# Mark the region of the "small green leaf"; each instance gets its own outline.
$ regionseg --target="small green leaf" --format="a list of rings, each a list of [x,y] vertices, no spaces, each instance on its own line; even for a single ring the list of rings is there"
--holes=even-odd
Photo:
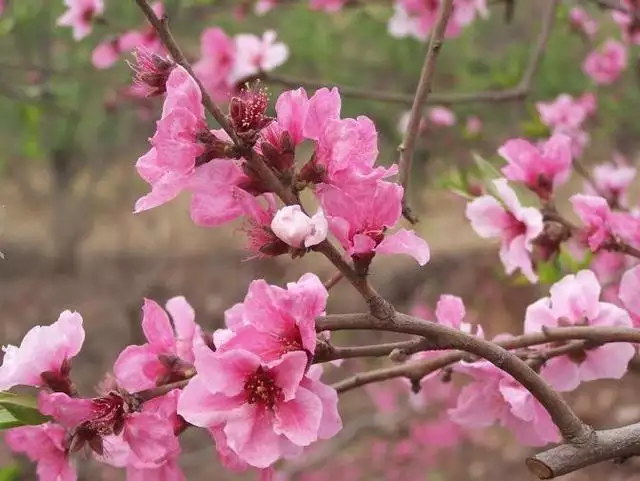
[[[545,125],[537,118],[525,121],[521,123],[521,128],[525,136],[536,139],[541,138],[545,138],[550,135],[550,131],[549,127]]]
[[[0,408],[0,431],[17,427],[23,426],[24,424],[16,418],[7,410],[3,408]]]
[[[495,166],[481,156],[477,152],[472,152],[471,154],[479,172],[482,180],[491,180],[497,178],[502,177],[502,175]]]
[[[552,259],[545,262],[538,262],[536,265],[536,271],[538,275],[540,283],[545,284],[553,284],[560,280],[565,275],[558,259]]]
[[[1,407],[8,412],[16,419],[24,425],[38,425],[47,422],[49,419],[45,416],[41,414],[37,406],[37,401],[35,398],[6,392],[0,392],[0,407]]]
[[[1,468],[0,469],[0,481],[18,481],[20,474],[20,468],[16,465],[11,465]]]

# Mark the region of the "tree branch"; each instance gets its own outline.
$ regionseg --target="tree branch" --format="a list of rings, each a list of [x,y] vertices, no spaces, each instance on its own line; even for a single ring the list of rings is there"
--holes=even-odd
[[[430,350],[439,350],[456,349],[476,355],[490,362],[500,369],[509,374],[534,396],[548,412],[566,441],[572,443],[585,443],[591,438],[593,430],[589,426],[582,422],[560,395],[542,378],[517,356],[496,344],[449,327],[409,316],[404,314],[396,313],[390,321],[383,321],[367,314],[357,314],[328,316],[316,322],[318,331],[331,330],[356,330],[360,329],[389,331],[423,336],[430,345]]]
[[[595,431],[594,435],[588,442],[581,444],[562,444],[537,454],[526,460],[526,464],[530,471],[540,479],[550,479],[579,470],[585,467],[605,461],[612,460],[622,461],[630,457],[640,455],[640,423],[613,429]]]
[[[398,182],[403,188],[402,209],[403,214],[412,224],[417,222],[410,209],[407,202],[408,183],[411,172],[412,162],[424,105],[431,91],[435,72],[436,63],[442,46],[445,33],[453,8],[453,0],[445,0],[441,3],[438,20],[429,40],[426,54],[412,106],[406,133],[404,139],[397,149],[400,153],[399,165]]]

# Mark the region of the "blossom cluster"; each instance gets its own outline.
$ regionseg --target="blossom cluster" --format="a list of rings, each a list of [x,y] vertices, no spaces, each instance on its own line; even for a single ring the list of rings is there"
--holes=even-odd
[[[78,393],[70,377],[72,359],[79,354],[85,337],[82,317],[76,312],[65,311],[51,326],[37,326],[27,333],[19,347],[8,345],[0,371],[0,392],[18,386],[32,386],[39,390],[39,410],[51,420],[43,425],[14,428],[8,431],[6,441],[12,450],[25,454],[37,463],[40,480],[76,480],[71,455],[85,448],[91,451],[97,461],[116,467],[126,467],[129,480],[177,481],[184,479],[177,462],[180,455],[179,435],[190,426],[202,427],[209,432],[223,464],[231,470],[268,469],[279,459],[299,455],[303,449],[318,440],[333,437],[342,427],[335,390],[320,381],[323,366],[311,364],[316,346],[315,318],[324,313],[328,293],[316,275],[308,274],[283,289],[260,280],[251,283],[245,301],[235,305],[225,313],[226,327],[208,335],[195,322],[195,313],[183,296],[169,299],[165,310],[153,300],[144,300],[142,324],[147,343],[126,347],[117,358],[112,372],[101,385],[97,397],[84,397]]]

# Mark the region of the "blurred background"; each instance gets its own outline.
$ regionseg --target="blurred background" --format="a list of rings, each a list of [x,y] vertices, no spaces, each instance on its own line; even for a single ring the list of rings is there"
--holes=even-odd
[[[16,343],[32,325],[52,323],[63,309],[79,310],[85,320],[87,342],[73,372],[81,388],[89,393],[126,344],[140,342],[139,324],[142,300],[146,295],[160,302],[184,294],[197,310],[199,323],[208,331],[220,326],[224,310],[243,298],[249,281],[258,277],[281,285],[310,270],[327,279],[334,272],[324,259],[312,254],[294,262],[287,258],[249,259],[238,224],[214,229],[197,228],[189,218],[188,199],[182,197],[159,208],[134,216],[133,202],[148,190],[135,172],[135,161],[148,149],[147,138],[153,134],[161,103],[123,98],[122,91],[130,82],[130,71],[122,58],[112,69],[98,70],[89,62],[93,48],[112,34],[143,25],[143,19],[133,1],[108,0],[104,24],[96,25],[90,37],[75,43],[68,29],[54,25],[65,8],[60,0],[13,0],[0,20],[0,252],[0,344]],[[569,27],[567,5],[562,5],[530,97],[523,101],[453,105],[457,125],[425,130],[416,153],[410,203],[421,220],[416,228],[432,247],[432,260],[424,269],[403,258],[375,259],[371,280],[381,293],[407,311],[417,302],[433,307],[440,293],[460,295],[467,305],[469,319],[480,322],[488,333],[521,332],[524,308],[543,293],[545,287],[522,285],[503,277],[495,246],[476,237],[464,217],[464,200],[446,190],[453,170],[472,165],[472,151],[492,160],[503,141],[514,136],[546,136],[533,103],[554,100],[561,92],[578,96],[592,87],[579,66],[591,47]],[[230,35],[275,30],[290,49],[289,59],[275,74],[364,89],[413,95],[426,45],[414,39],[393,39],[386,30],[392,7],[377,1],[332,14],[310,11],[306,2],[289,2],[260,18],[250,13],[240,20],[237,15],[238,2],[167,0],[165,5],[176,38],[191,58],[198,59],[201,30],[218,25]],[[341,401],[347,441],[303,468],[285,468],[301,479],[359,479],[464,480],[533,479],[522,463],[530,449],[519,445],[502,429],[453,435],[449,442],[435,429],[422,445],[406,444],[408,422],[381,414],[380,400],[397,389],[381,384],[378,389],[348,392]],[[546,1],[516,1],[513,19],[506,23],[503,3],[492,4],[490,19],[477,21],[457,38],[446,42],[438,64],[434,93],[507,89],[517,86],[538,33]],[[598,93],[598,114],[588,127],[592,139],[583,156],[586,165],[610,160],[617,150],[635,164],[640,143],[640,93],[634,56],[622,80]],[[580,415],[598,427],[640,421],[637,379],[632,372],[623,383],[594,382],[569,395]],[[370,116],[379,130],[380,163],[395,163],[401,135],[397,123],[411,105],[343,97],[343,117]],[[190,481],[243,478],[219,468],[208,440],[190,435],[185,441],[184,467]],[[565,478],[578,480],[640,480],[634,460],[618,466],[597,466]],[[0,450],[0,481],[33,480],[33,467]],[[362,311],[363,304],[345,283],[331,292],[329,312]],[[83,480],[120,479],[122,473],[81,460]],[[602,23],[599,38],[620,34],[609,13],[589,10]],[[375,364],[354,363],[326,370],[330,379],[339,379]],[[464,128],[469,117],[479,117],[483,125],[479,134],[471,135]],[[336,342],[366,342],[374,339],[342,335]],[[272,101],[283,87],[268,84]],[[581,180],[574,179],[567,192],[581,187]]]

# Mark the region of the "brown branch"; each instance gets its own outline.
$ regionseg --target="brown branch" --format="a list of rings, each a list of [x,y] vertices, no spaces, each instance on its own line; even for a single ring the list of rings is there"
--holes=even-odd
[[[640,329],[609,327],[572,326],[574,327],[549,328],[542,332],[530,333],[504,340],[498,341],[495,344],[505,349],[511,350],[524,348],[552,342],[583,340],[595,343],[604,343],[625,342],[640,343]],[[370,383],[382,381],[398,377],[405,377],[413,381],[418,381],[423,377],[437,370],[463,360],[468,353],[459,351],[444,354],[435,359],[411,362],[400,366],[396,366],[364,372],[338,382],[333,386],[341,393]],[[421,350],[426,350],[430,347],[423,343],[412,347]],[[393,349],[389,343],[390,350],[387,354],[391,353]],[[409,350],[405,354],[409,354],[413,351]],[[337,347],[333,349],[341,349]]]
[[[141,10],[160,38],[162,42],[175,61],[186,70],[197,83],[202,94],[203,105],[237,146],[240,143],[235,132],[231,126],[222,110],[213,101],[200,81],[194,73],[189,63],[181,50],[177,44],[169,28],[167,16],[163,16],[161,19],[157,17],[147,0],[134,0]]]
[[[143,403],[150,400],[167,394],[173,390],[178,389],[182,389],[189,383],[189,379],[179,381],[144,390],[133,394],[134,397],[141,403]],[[195,375],[195,372],[192,374]]]
[[[317,321],[318,331],[331,330],[356,330],[360,329],[389,331],[422,336],[430,343],[430,349],[435,350],[457,349],[483,358],[510,375],[534,396],[549,413],[553,421],[559,429],[564,439],[572,443],[584,443],[592,436],[592,429],[579,419],[562,397],[541,377],[524,362],[515,355],[496,344],[449,327],[415,318],[404,314],[396,313],[391,320],[382,321],[368,314],[357,314],[328,316]]]
[[[439,15],[436,25],[431,35],[412,106],[406,133],[402,142],[397,148],[400,154],[399,163],[398,183],[404,188],[402,203],[402,212],[406,219],[413,224],[417,222],[408,205],[408,186],[415,146],[417,141],[419,126],[422,119],[422,112],[426,101],[431,91],[435,72],[436,63],[442,46],[445,33],[453,8],[453,0],[444,0],[441,4]]]
[[[344,277],[343,273],[339,271],[326,281],[325,280],[324,285],[325,289],[329,290],[332,288],[341,281]]]
[[[623,461],[631,457],[640,455],[640,423],[613,429],[595,431],[594,435],[586,443],[578,444],[562,444],[537,454],[526,460],[527,468],[540,479],[552,479],[604,461],[613,460]]]

